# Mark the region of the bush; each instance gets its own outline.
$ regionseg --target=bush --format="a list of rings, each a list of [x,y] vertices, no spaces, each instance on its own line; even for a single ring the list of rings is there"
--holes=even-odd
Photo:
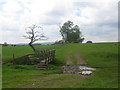
[[[34,54],[32,55],[33,54],[29,55],[26,55],[15,59],[13,62],[14,64],[23,65],[28,65],[37,64],[39,60],[37,59],[36,58]],[[29,56],[30,56],[32,57],[30,58]]]
[[[85,43],[92,43],[92,41],[88,41]]]

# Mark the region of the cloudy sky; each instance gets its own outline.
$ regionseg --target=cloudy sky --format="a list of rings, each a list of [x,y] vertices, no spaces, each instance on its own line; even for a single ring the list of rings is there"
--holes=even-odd
[[[73,21],[74,24],[79,26],[81,30],[81,31],[85,38],[85,42],[89,40],[90,40],[94,42],[109,42],[118,41],[118,1],[120,0],[0,0],[0,34],[1,38],[0,39],[0,43],[5,43],[3,42],[12,43],[28,43],[29,41],[30,40],[26,40],[23,36],[25,33],[25,27],[27,27],[33,24],[41,25],[40,26],[44,29],[40,31],[45,34],[49,39],[45,42],[60,40],[62,38],[59,32],[59,28],[58,25],[63,25],[64,22],[69,21],[67,20]],[[44,41],[40,41],[38,42],[42,42]]]

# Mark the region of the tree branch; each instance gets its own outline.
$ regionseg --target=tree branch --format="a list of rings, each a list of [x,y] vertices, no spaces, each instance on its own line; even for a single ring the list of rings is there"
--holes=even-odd
[[[33,50],[34,52],[35,50],[35,49],[32,45],[33,43],[39,40],[46,40],[47,39],[42,33],[41,35],[39,29],[42,29],[43,31],[43,28],[34,24],[35,25],[30,26],[26,28],[25,27],[26,33],[27,34],[22,37],[26,37],[25,38],[30,40],[29,44]]]

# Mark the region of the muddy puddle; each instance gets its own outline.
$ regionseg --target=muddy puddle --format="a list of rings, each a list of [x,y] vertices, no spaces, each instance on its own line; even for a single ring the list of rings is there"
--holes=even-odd
[[[85,65],[64,65],[66,66],[62,66],[63,72],[65,74],[76,74],[87,75],[91,75],[92,74],[95,69],[96,71],[96,68],[92,68]]]

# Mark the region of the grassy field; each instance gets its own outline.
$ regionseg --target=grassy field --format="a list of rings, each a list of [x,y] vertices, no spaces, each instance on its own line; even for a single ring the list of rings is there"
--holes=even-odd
[[[37,70],[35,65],[12,65],[11,63],[5,64],[3,66],[3,88],[117,88],[118,86],[118,43],[93,43],[91,44],[76,44],[56,45],[44,45],[36,46],[36,48],[45,49],[45,48],[50,49],[54,48],[55,50],[56,48],[55,63],[56,64],[51,64],[48,66],[53,68],[54,69],[41,70]],[[61,66],[70,62],[74,65],[75,65],[79,64],[81,60],[89,66],[92,67],[97,67],[98,69],[90,76],[84,76],[76,74],[62,74]],[[10,61],[12,58],[12,54],[14,53],[16,58],[17,57],[28,54],[33,52],[29,46],[19,46],[13,47],[9,46],[7,47],[3,47],[3,51],[2,49],[3,55],[3,62]]]

